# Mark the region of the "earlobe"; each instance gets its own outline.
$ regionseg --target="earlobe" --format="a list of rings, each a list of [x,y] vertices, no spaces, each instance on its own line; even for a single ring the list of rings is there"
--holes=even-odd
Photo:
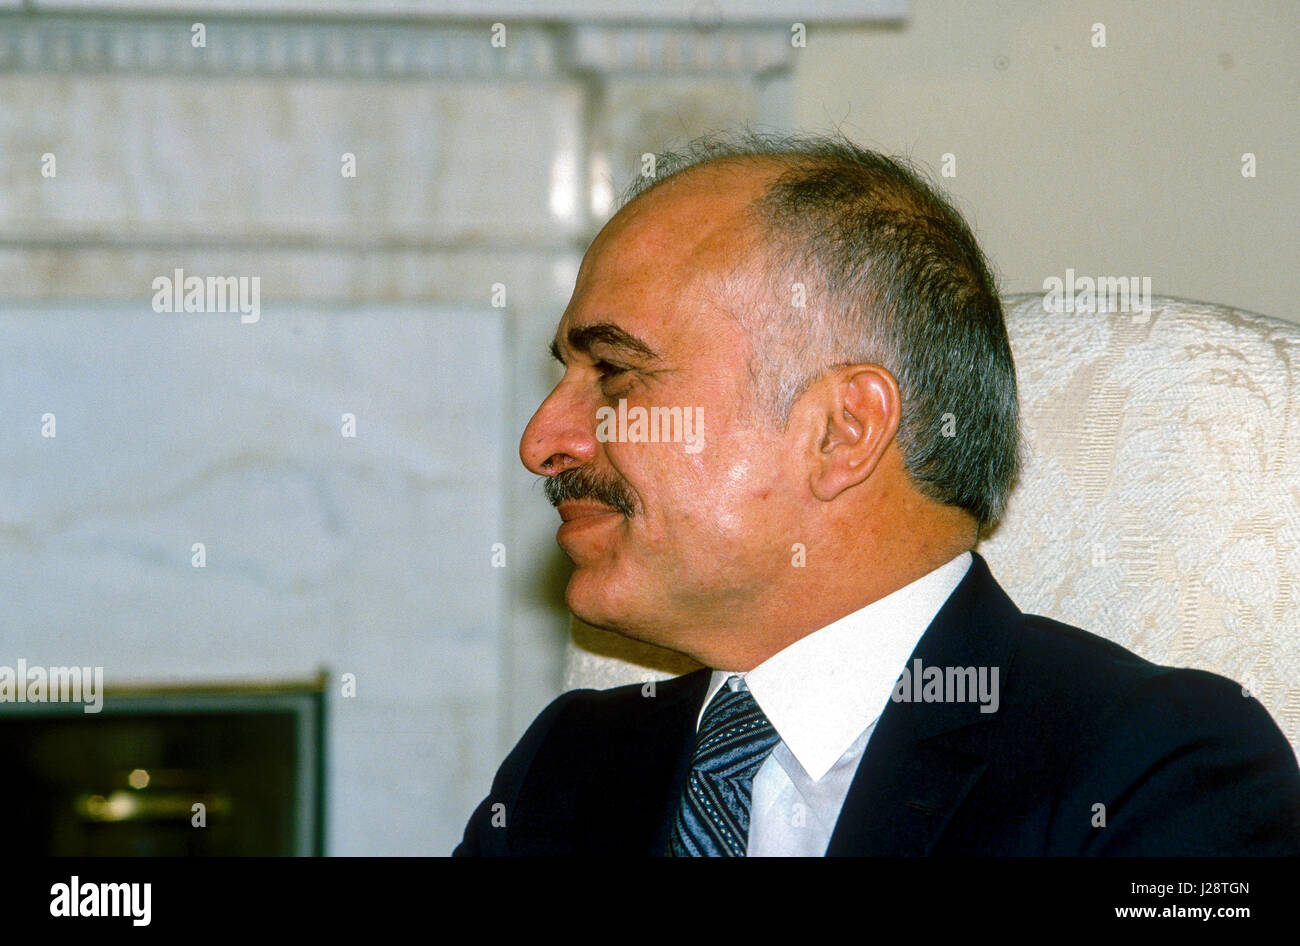
[[[810,490],[816,499],[822,502],[828,502],[834,499],[842,490],[835,487],[834,479],[825,475],[826,471],[814,471],[809,480]]]

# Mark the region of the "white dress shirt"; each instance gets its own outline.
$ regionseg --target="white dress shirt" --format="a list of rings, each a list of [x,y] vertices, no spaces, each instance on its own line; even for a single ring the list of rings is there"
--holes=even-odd
[[[798,640],[748,672],[714,670],[699,715],[730,676],[740,676],[782,739],[754,776],[747,856],[823,856],[867,743],[913,650],[943,604],[963,579],[973,561],[969,551],[962,554],[910,584]]]

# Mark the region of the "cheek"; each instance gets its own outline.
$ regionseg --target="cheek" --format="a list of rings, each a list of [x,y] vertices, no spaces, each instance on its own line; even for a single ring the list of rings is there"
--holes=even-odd
[[[711,506],[715,511],[713,524],[717,531],[727,535],[734,535],[748,531],[748,523],[752,510],[758,501],[752,493],[753,460],[741,459],[720,470],[711,471],[707,491],[701,491],[709,496]]]
[[[773,463],[770,454],[752,455],[731,457],[725,464],[703,463],[691,469],[681,500],[683,513],[691,518],[694,531],[711,533],[724,543],[745,542],[784,528],[778,500],[782,494],[780,465]]]
[[[626,524],[653,544],[688,545],[703,554],[735,555],[737,543],[786,530],[781,498],[789,493],[788,447],[774,438],[772,432],[741,424],[735,416],[726,416],[711,430],[705,426],[705,444],[699,453],[689,453],[679,444],[606,444],[607,457],[640,501],[642,514]]]

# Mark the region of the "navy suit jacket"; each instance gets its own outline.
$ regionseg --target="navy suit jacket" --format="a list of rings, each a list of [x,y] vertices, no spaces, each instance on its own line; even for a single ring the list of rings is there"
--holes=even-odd
[[[1000,668],[998,711],[982,714],[979,702],[889,702],[877,723],[835,826],[827,855],[920,855],[1300,855],[1300,770],[1291,747],[1266,710],[1237,684],[1213,673],[1155,665],[1098,636],[1052,620],[1019,612],[977,553],[969,570],[921,638],[906,666]],[[455,855],[662,855],[688,769],[710,671],[702,670],[657,684],[651,697],[639,686],[565,692],[541,713],[500,767],[489,794],[472,816]]]

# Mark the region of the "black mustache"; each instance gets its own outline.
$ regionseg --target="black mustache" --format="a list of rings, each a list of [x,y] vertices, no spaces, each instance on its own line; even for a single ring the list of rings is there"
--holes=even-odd
[[[568,469],[547,479],[543,485],[548,501],[556,507],[564,501],[591,499],[612,507],[627,517],[635,514],[635,504],[631,495],[621,480],[601,476],[583,467]]]

